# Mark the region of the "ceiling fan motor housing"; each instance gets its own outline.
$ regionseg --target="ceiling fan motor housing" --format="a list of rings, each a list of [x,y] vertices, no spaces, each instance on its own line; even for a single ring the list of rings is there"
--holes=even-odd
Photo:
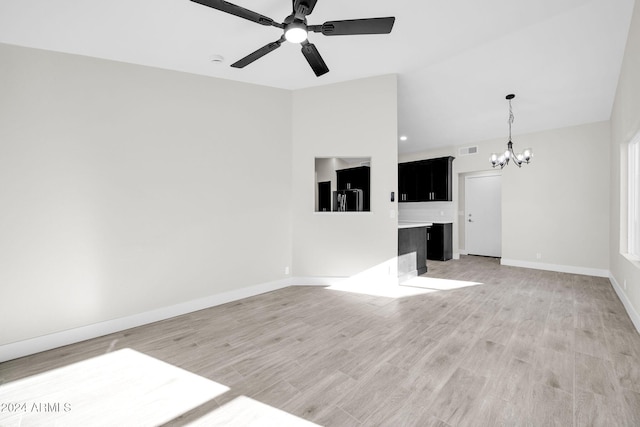
[[[285,38],[289,41],[293,43],[299,43],[306,40],[308,31],[307,25],[306,18],[298,19],[294,13],[286,18],[283,23],[284,29]]]
[[[294,14],[288,16],[284,19],[283,23],[285,30],[291,26],[294,25],[302,26],[306,29],[307,25],[307,21],[305,17],[301,18],[299,18]]]

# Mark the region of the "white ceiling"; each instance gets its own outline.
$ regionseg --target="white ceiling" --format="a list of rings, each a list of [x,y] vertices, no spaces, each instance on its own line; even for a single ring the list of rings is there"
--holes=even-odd
[[[258,24],[185,0],[0,0],[0,42],[108,59],[288,89],[296,89],[397,72],[399,85],[398,113],[399,133],[408,136],[407,142],[399,142],[399,152],[409,152],[506,136],[508,111],[505,94],[515,93],[513,135],[609,119],[635,0],[440,0],[420,1],[398,0],[319,0],[308,24],[320,24],[329,20],[395,16],[396,22],[391,35],[334,36],[311,33],[308,39],[315,44],[331,71],[317,79],[296,45],[285,43],[282,47],[241,70],[228,65],[281,36],[282,30]],[[232,2],[280,22],[292,12],[290,0],[236,0]],[[221,64],[211,62],[212,55],[222,55],[226,60]]]

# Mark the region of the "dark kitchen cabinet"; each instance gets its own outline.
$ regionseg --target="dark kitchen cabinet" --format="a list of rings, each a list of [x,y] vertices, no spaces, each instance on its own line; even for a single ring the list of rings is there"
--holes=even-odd
[[[452,164],[454,157],[448,157],[430,159],[411,162],[400,163],[398,167],[399,202],[449,201],[452,201]]]
[[[418,201],[417,184],[418,180],[417,173],[418,168],[416,162],[410,162],[406,163],[400,163],[398,171],[399,189],[399,202],[414,201]]]
[[[452,258],[452,223],[436,223],[427,229],[427,259],[432,260],[446,261]]]
[[[454,158],[452,157],[445,157],[441,158],[430,160],[430,181],[431,201],[452,201],[452,165]]]
[[[336,170],[337,182],[337,190],[342,190],[359,189],[363,191],[363,211],[370,211],[370,167],[366,166],[361,166],[347,169]]]

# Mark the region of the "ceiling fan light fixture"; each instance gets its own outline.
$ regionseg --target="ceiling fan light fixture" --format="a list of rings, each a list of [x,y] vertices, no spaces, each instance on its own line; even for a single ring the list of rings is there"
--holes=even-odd
[[[300,43],[306,40],[308,34],[306,25],[300,21],[295,21],[286,25],[284,33],[286,40],[292,43]]]

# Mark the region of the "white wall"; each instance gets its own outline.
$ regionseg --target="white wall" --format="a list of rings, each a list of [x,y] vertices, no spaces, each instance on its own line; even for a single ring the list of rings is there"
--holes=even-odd
[[[390,193],[397,190],[397,91],[396,76],[390,75],[295,91],[293,95],[293,230],[293,263],[295,276],[350,276],[395,259],[397,252],[397,219],[389,214],[397,210],[396,202],[390,202]],[[371,212],[314,213],[314,157],[371,157]]]
[[[621,206],[621,201],[625,203],[620,191],[625,191],[625,185],[626,175],[625,168],[621,168],[621,150],[626,150],[626,145],[634,135],[640,131],[640,3],[636,0],[630,29],[611,119],[611,158],[610,167],[611,171],[610,202],[610,267],[614,284],[638,329],[640,329],[640,265],[631,262],[621,254],[621,234],[627,230],[621,218],[625,218],[626,205]],[[625,281],[627,285],[625,290]]]
[[[503,169],[502,212],[503,224],[502,235],[503,261],[517,265],[562,271],[573,271],[606,276],[609,265],[608,256],[609,250],[608,231],[609,215],[608,202],[609,180],[608,164],[610,139],[608,121],[585,125],[514,136],[514,149],[517,153],[528,146],[534,150],[534,162],[519,169],[511,164]],[[449,155],[454,155],[454,203],[458,211],[459,189],[459,174],[492,170],[488,159],[491,153],[506,150],[505,138],[463,145],[478,145],[478,155],[457,156],[458,147],[400,156],[400,162]],[[459,211],[454,228],[454,253],[460,253],[458,224],[461,216]]]
[[[85,57],[0,45],[0,345],[139,313],[284,277],[284,268],[291,265],[291,93],[287,91]]]

